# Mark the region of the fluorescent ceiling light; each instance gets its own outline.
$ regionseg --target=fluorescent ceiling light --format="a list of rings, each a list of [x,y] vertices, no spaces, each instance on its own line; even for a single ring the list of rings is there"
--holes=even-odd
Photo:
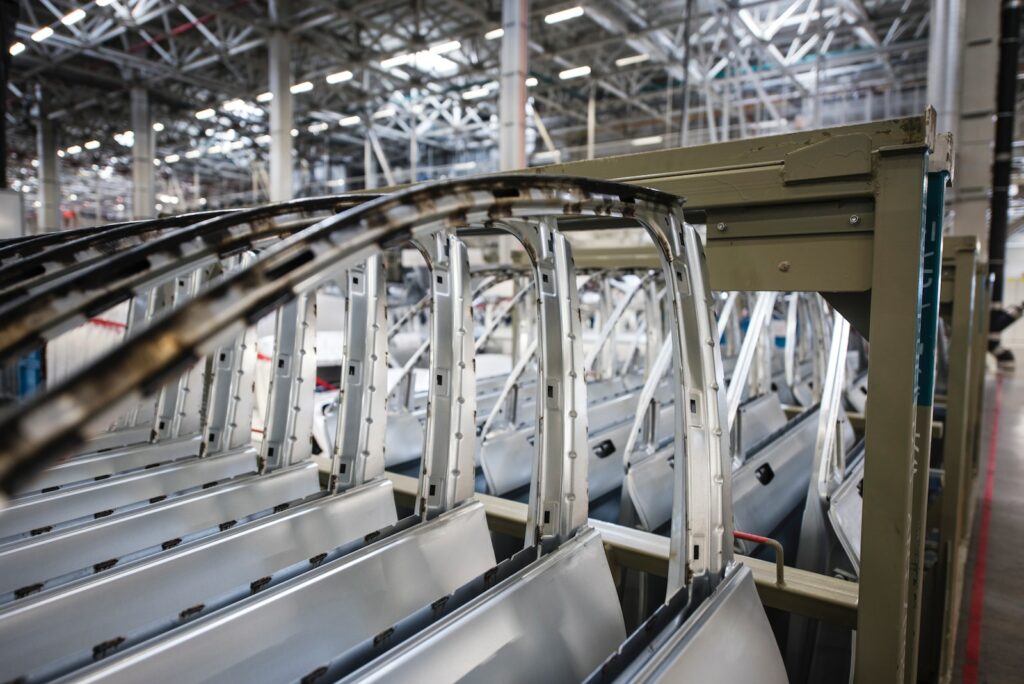
[[[361,117],[354,115],[351,116],[343,117],[338,122],[340,126],[351,126],[359,124],[361,121]]]
[[[308,92],[312,90],[314,86],[311,81],[306,81],[299,83],[295,84],[290,87],[290,91],[292,94],[296,94]]]
[[[100,142],[97,140],[91,140],[83,144],[86,150],[91,150],[96,149],[100,147]]]
[[[646,53],[641,53],[636,55],[620,58],[615,61],[616,66],[622,67],[645,62],[649,60],[649,55]]]
[[[567,80],[588,75],[592,72],[590,66],[580,66],[561,71],[559,74],[559,78],[563,80]]]
[[[108,5],[112,4],[113,0],[96,0],[96,2],[97,6],[102,7],[108,6]]]
[[[461,48],[461,43],[457,40],[450,40],[433,45],[429,48],[429,52],[436,54],[444,54]]]
[[[273,98],[273,93],[268,91],[258,94],[255,99],[259,102],[270,102]]]
[[[352,72],[348,70],[343,70],[328,75],[325,80],[329,84],[335,84],[345,82],[351,80],[353,76]]]
[[[535,77],[528,77],[525,81],[526,87],[534,87],[538,85],[538,79]]]
[[[159,132],[163,131],[165,127],[164,126],[161,122],[156,122],[152,124],[152,128],[154,132]]]
[[[185,153],[185,157],[189,159],[193,159],[197,158],[201,155],[201,151],[197,149],[193,149]]]
[[[10,46],[9,51],[10,55],[15,56],[25,51],[26,47],[24,43],[19,41],[20,42],[16,42]]]
[[[264,134],[255,138],[253,141],[260,145],[269,144],[271,140],[271,136],[268,134]]]
[[[462,93],[462,98],[467,100],[483,98],[490,94],[490,88],[486,86],[481,86],[466,91]]]
[[[67,148],[67,153],[73,155],[77,155],[82,151],[82,147],[78,145],[74,145]]]
[[[180,156],[177,154],[172,154],[164,157],[164,162],[168,164],[172,164],[177,162],[180,160]]]
[[[663,142],[663,136],[660,135],[651,136],[638,138],[632,140],[631,143],[634,146],[646,146],[659,144]]]
[[[212,145],[207,149],[207,153],[212,154],[217,154],[221,153],[222,149],[221,145]]]
[[[318,122],[310,125],[308,128],[309,133],[317,134],[324,131],[328,129],[329,125],[324,122]]]
[[[503,37],[504,33],[504,28],[498,28],[487,32],[485,35],[485,40],[493,40],[498,39]]]
[[[159,158],[154,158],[153,161],[154,166],[160,166],[162,162]]]
[[[407,64],[413,57],[413,55],[406,53],[382,60],[380,64],[382,68],[389,69]]]
[[[545,23],[549,24],[553,24],[580,17],[584,14],[584,9],[580,6],[576,6],[548,14],[544,18]]]
[[[293,137],[297,137],[299,132],[298,129],[294,128],[292,128],[290,132],[291,136]]]
[[[66,152],[63,150],[58,150],[57,152],[57,156],[61,158],[65,157],[66,156]]]
[[[216,113],[214,109],[210,108],[206,108],[195,113],[195,117],[198,119],[203,120],[209,119],[214,117]]]
[[[371,116],[375,119],[381,119],[390,117],[395,115],[395,111],[392,107],[387,107],[376,112]]]
[[[70,26],[85,18],[86,14],[85,10],[81,8],[77,8],[68,13],[61,18],[61,23],[66,26]]]
[[[51,27],[47,26],[40,29],[35,32],[30,36],[32,40],[36,42],[40,42],[44,41],[50,37],[54,34],[54,30]]]

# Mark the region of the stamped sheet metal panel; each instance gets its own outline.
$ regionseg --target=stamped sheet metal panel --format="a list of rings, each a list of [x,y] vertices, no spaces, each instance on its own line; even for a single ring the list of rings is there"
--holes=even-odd
[[[658,636],[659,644],[645,662],[627,670],[617,681],[622,682],[714,682],[724,684],[746,684],[750,682],[765,684],[786,684],[788,680],[782,658],[756,590],[750,569],[742,565],[672,634]]]
[[[588,528],[579,535],[386,654],[353,673],[345,682],[489,682],[512,681],[535,682],[569,682],[582,680],[620,645],[626,636],[620,607],[599,533]]]
[[[41,590],[90,574],[112,562],[117,566],[128,560],[159,552],[163,543],[205,530],[212,535],[217,527],[284,503],[304,498],[320,491],[316,464],[308,463],[297,467],[269,475],[244,479],[179,497],[133,511],[100,519],[88,524],[22,540],[0,547],[0,601],[13,592],[33,591],[37,584]]]
[[[0,539],[45,528],[68,521],[77,521],[87,516],[102,517],[119,508],[256,471],[256,453],[248,449],[222,456],[167,465],[133,474],[92,483],[84,486],[76,486],[55,493],[28,495],[14,500],[0,515]]]
[[[818,411],[816,410],[801,420],[796,419],[777,437],[750,456],[749,460],[733,473],[732,491],[735,529],[754,534],[769,535],[789,513],[802,503],[805,498],[813,464]]]
[[[843,483],[832,496],[828,515],[839,540],[855,569],[859,572],[861,540],[863,503],[860,484],[863,480],[864,460],[860,459],[856,466],[848,473]]]
[[[380,480],[344,494],[316,500],[283,513],[240,526],[194,544],[183,545],[165,553],[14,603],[0,613],[0,680],[51,676],[70,667],[91,663],[97,648],[117,645],[119,639],[130,640],[168,621],[173,625],[179,616],[189,616],[189,611],[238,588],[248,590],[252,582],[396,522],[391,483]],[[149,674],[136,676],[135,681],[196,681],[216,671],[215,664],[196,657],[186,648]],[[265,623],[264,639],[255,638],[260,632],[252,617],[233,621],[233,640],[239,643],[247,641],[260,648],[276,640],[268,635],[281,633],[282,624]],[[230,641],[201,637],[191,643],[207,642],[213,649],[208,653],[217,662],[228,662],[231,657]],[[297,621],[303,614],[298,610],[292,614]],[[247,675],[234,681],[252,681]]]
[[[150,641],[81,672],[73,681],[90,682],[284,682],[306,676],[353,646],[385,630],[403,618],[493,567],[495,561],[482,503],[472,502],[359,550]]]
[[[153,429],[150,425],[139,427],[133,427],[109,432],[89,439],[80,449],[79,454],[88,455],[105,450],[148,443]]]
[[[71,459],[48,469],[30,482],[25,492],[32,493],[47,489],[104,478],[114,475],[179,460],[185,458],[199,456],[201,442],[199,436],[151,444],[142,444]]]

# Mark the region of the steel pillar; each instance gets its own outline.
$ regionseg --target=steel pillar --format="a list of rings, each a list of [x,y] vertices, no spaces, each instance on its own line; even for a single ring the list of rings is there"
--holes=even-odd
[[[276,202],[293,198],[293,152],[291,131],[293,124],[290,65],[290,39],[284,31],[275,31],[268,36],[269,59],[269,90],[273,97],[270,104],[270,200]]]
[[[528,0],[502,0],[502,25],[504,32],[502,39],[499,112],[500,132],[499,141],[499,170],[519,169],[526,166],[525,149],[525,121],[527,62],[528,10]]]
[[[131,122],[134,138],[132,149],[132,168],[133,190],[132,215],[135,220],[155,217],[155,178],[153,160],[155,143],[150,112],[148,93],[144,88],[136,87],[131,89]]]
[[[55,136],[54,122],[46,118],[45,110],[41,109],[37,129],[37,139],[39,186],[38,232],[49,232],[61,229],[59,166]]]

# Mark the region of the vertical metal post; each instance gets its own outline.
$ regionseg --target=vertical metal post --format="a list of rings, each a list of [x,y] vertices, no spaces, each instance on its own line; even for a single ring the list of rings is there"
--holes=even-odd
[[[449,509],[473,495],[475,480],[475,351],[468,251],[464,243],[449,231],[440,231],[417,243],[429,262],[432,280],[432,311],[430,321],[430,365],[427,419],[418,495],[419,513],[426,518]]]
[[[372,121],[368,118],[366,124],[366,137],[364,141],[364,188],[369,190],[378,187],[377,175],[373,149],[371,141]]]
[[[134,86],[130,92],[132,129],[134,137],[132,148],[132,177],[133,181],[132,202],[132,215],[134,219],[150,218],[155,216],[154,155],[154,133],[151,119],[148,94],[144,88]]]
[[[527,60],[528,56],[527,45],[529,12],[527,0],[502,0],[502,21],[503,33],[501,49],[501,65],[499,107],[499,166],[500,170],[520,169],[526,167],[525,144],[525,123]]]
[[[587,159],[593,159],[594,155],[596,120],[596,88],[591,84],[588,100],[587,117]]]
[[[39,182],[39,190],[38,233],[58,230],[62,227],[60,203],[59,160],[57,153],[54,122],[47,117],[45,110],[40,102],[37,129],[37,143]]]
[[[924,192],[927,151],[921,147],[906,150],[879,153],[886,156],[877,173],[870,326],[872,351],[866,417],[868,425],[863,490],[863,529],[873,531],[863,536],[855,670],[855,682],[903,681],[905,669],[912,531],[924,522],[913,507],[915,452],[918,345],[920,328],[925,199]]]
[[[417,182],[418,170],[418,151],[417,130],[418,118],[414,113],[410,122],[409,143],[409,182],[413,183]]]
[[[275,202],[287,200],[293,198],[293,145],[291,133],[293,122],[290,64],[290,40],[288,34],[280,29],[271,32],[267,39],[269,51],[269,91],[272,95],[270,106],[270,201]]]
[[[311,440],[316,370],[316,292],[305,292],[277,310],[276,338],[264,437],[261,447],[261,470],[268,471],[287,466],[310,458],[312,454]]]
[[[949,171],[935,171],[928,174],[927,183],[920,337],[920,355],[918,363],[917,429],[915,437],[915,466],[913,484],[913,514],[925,521],[927,513],[929,470],[936,362],[936,344],[942,261],[942,245],[945,186],[949,179]],[[911,528],[910,580],[908,586],[908,630],[905,649],[906,667],[904,681],[910,684],[916,683],[920,637],[924,567],[925,531],[923,525]]]
[[[341,401],[339,408],[330,489],[340,491],[358,485],[382,474],[384,470],[386,415],[386,403],[388,392],[387,365],[386,279],[382,255],[368,257],[366,265],[348,270],[347,318],[345,332],[345,347],[343,351]]]

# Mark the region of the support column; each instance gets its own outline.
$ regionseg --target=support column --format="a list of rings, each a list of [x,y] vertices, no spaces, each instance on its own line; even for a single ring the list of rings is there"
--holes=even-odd
[[[39,187],[38,233],[61,230],[59,170],[54,128],[54,123],[46,117],[45,111],[40,105],[39,118],[37,129],[37,140]]]
[[[589,93],[587,115],[587,159],[593,159],[594,155],[596,124],[596,98],[595,87],[592,85]]]
[[[972,0],[969,12],[963,12],[960,70],[962,74],[969,74],[970,78],[964,78],[959,90],[959,114],[955,132],[956,150],[956,173],[950,199],[954,215],[952,233],[977,236],[982,242],[982,254],[987,254],[988,231],[989,191],[993,158],[994,125],[996,94],[996,66],[998,62],[1000,0]],[[962,10],[966,2],[958,3],[958,12]]]
[[[499,136],[500,170],[504,171],[524,168],[526,164],[525,151],[525,118],[527,63],[528,0],[502,0],[502,25],[504,32],[502,40],[499,113],[500,131]]]
[[[373,149],[370,136],[372,131],[372,123],[368,121],[366,125],[366,136],[364,142],[364,189],[374,189],[378,187],[376,168]]]
[[[284,31],[273,31],[268,38],[269,58],[269,90],[273,97],[270,104],[270,200],[276,202],[293,198],[293,145],[291,131],[293,124],[290,65],[290,39]]]
[[[961,30],[961,21],[960,0],[932,0],[930,18],[928,78],[927,83],[927,102],[936,109],[937,116],[936,127],[937,132],[951,132],[955,130],[959,108],[957,97],[959,90]]]
[[[133,198],[132,211],[135,220],[155,217],[155,178],[153,161],[155,136],[152,126],[147,90],[135,86],[131,91],[131,123],[134,136],[132,151]]]

